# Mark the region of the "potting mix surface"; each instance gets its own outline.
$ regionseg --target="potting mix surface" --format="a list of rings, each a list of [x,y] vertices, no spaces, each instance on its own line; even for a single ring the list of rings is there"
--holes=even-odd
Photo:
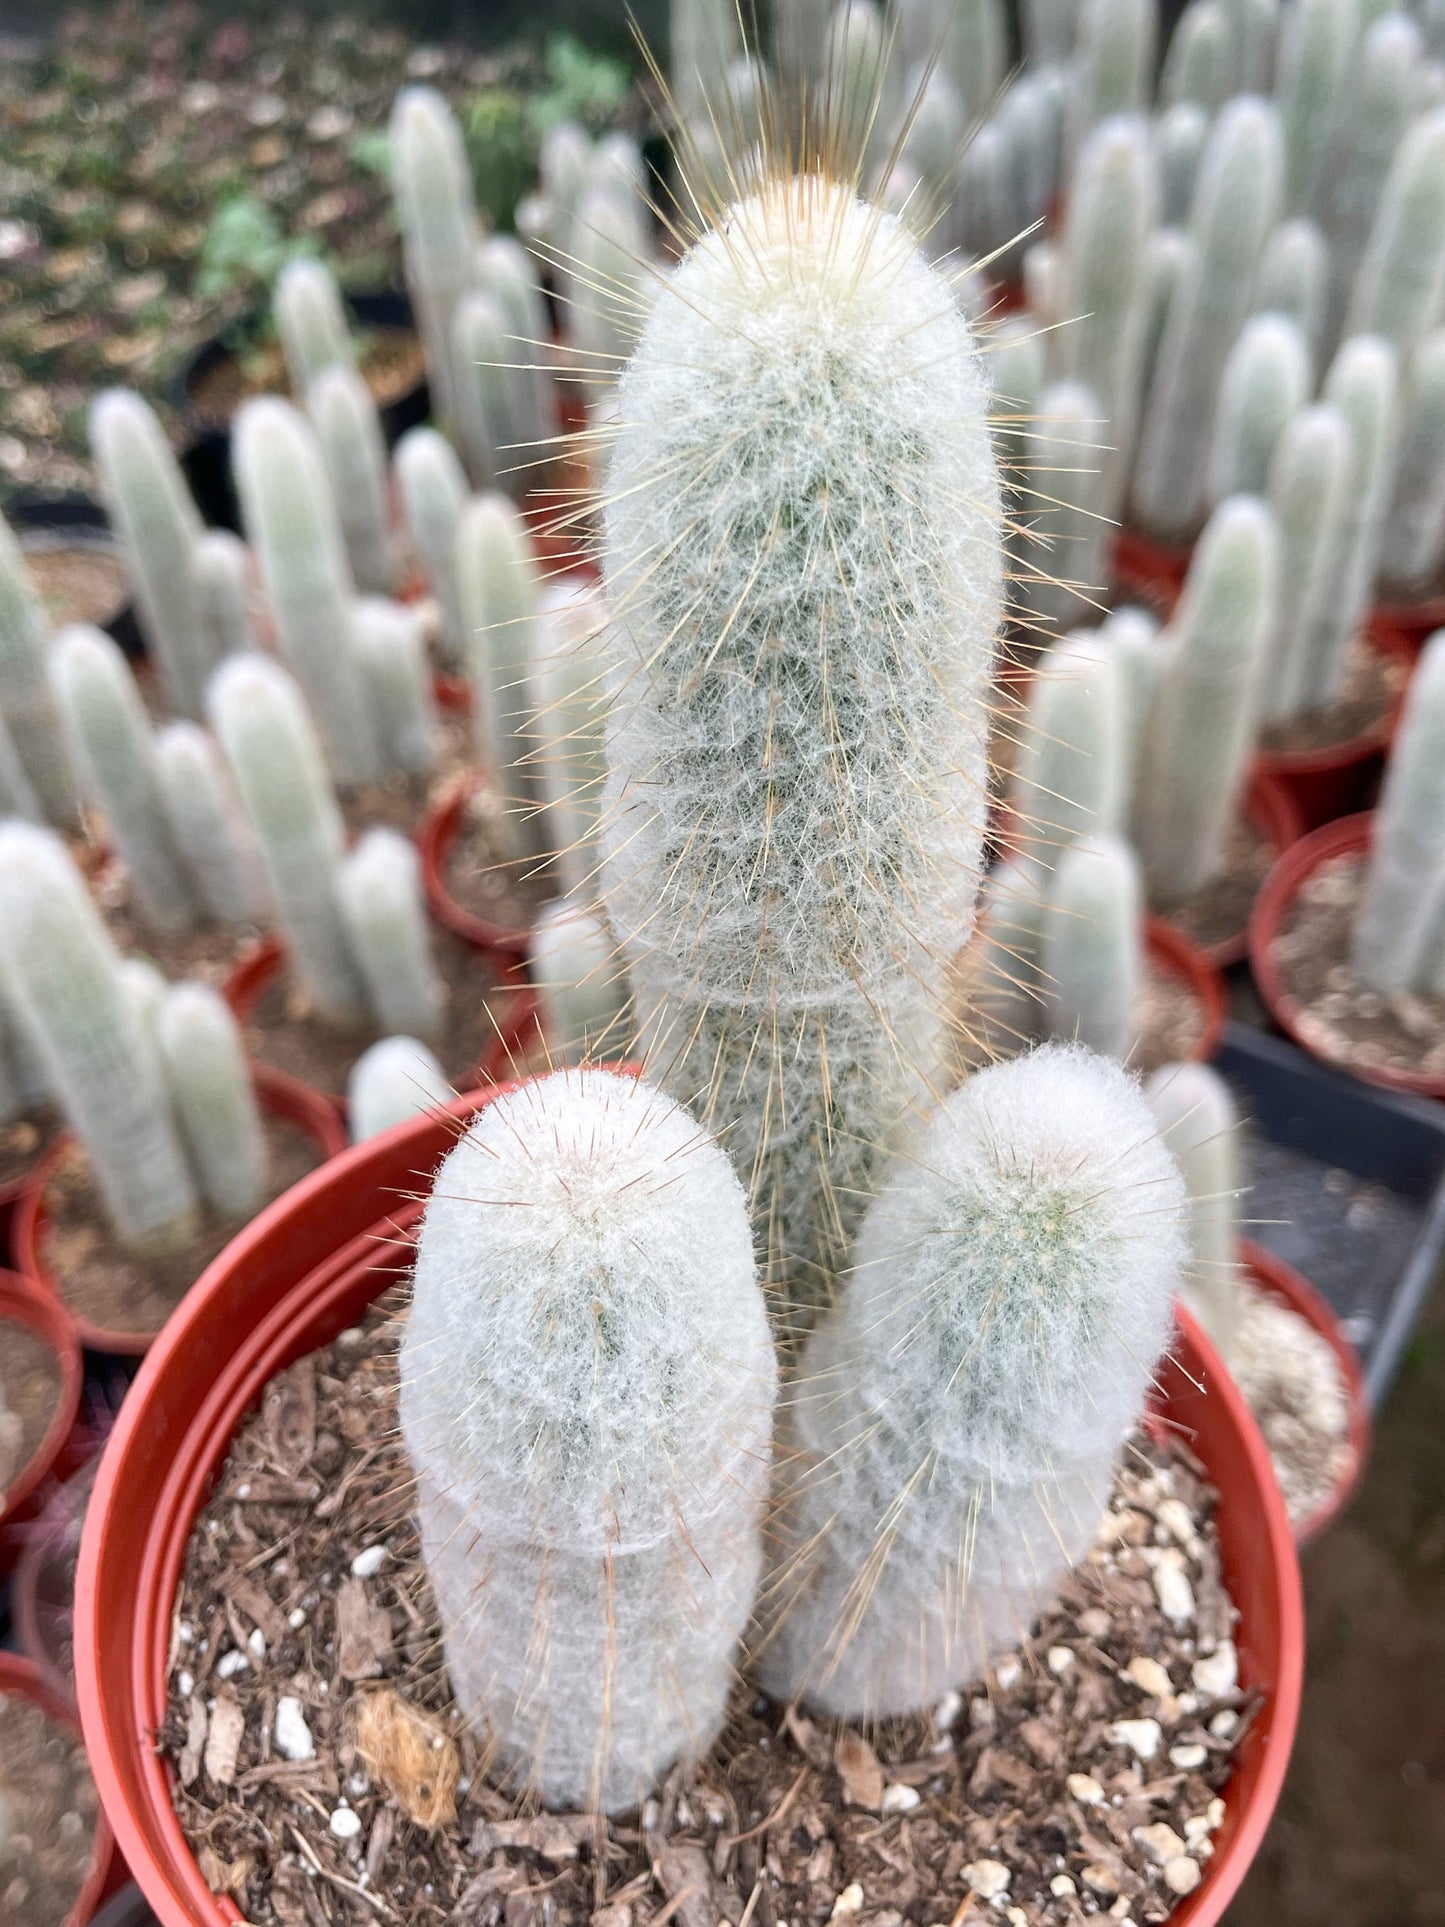
[[[208,423],[227,424],[244,401],[258,394],[291,395],[286,363],[279,341],[273,338],[214,361],[192,379],[188,397],[197,414]],[[416,388],[426,377],[424,353],[417,335],[409,328],[377,327],[356,330],[357,366],[379,407],[384,407]]]
[[[1130,1068],[1145,1076],[1164,1065],[1186,1059],[1199,1043],[1205,1030],[1205,1012],[1191,984],[1149,964],[1145,970],[1134,1010],[1137,1043],[1127,1056]]]
[[[54,631],[76,621],[105,626],[132,597],[128,575],[118,551],[100,542],[63,545],[24,543],[27,574]]]
[[[436,758],[432,769],[422,774],[397,773],[359,787],[342,796],[342,812],[348,828],[354,835],[375,827],[389,827],[411,836],[424,815],[462,770],[472,767],[473,752],[469,720],[457,714],[442,714],[438,719],[435,739]]]
[[[1354,1450],[1349,1438],[1350,1414],[1348,1391],[1340,1364],[1327,1340],[1292,1308],[1241,1279],[1239,1322],[1230,1351],[1230,1367],[1258,1422],[1269,1451],[1291,1524],[1298,1527],[1325,1503],[1353,1469]]]
[[[1241,811],[1232,818],[1225,836],[1218,873],[1201,888],[1184,899],[1161,907],[1160,914],[1194,943],[1207,950],[1217,945],[1242,938],[1256,894],[1276,855],[1276,850]]]
[[[158,933],[136,903],[129,867],[118,855],[109,855],[92,878],[92,890],[113,941],[123,955],[152,960],[170,981],[193,977],[216,987],[222,986],[243,950],[262,934],[256,925],[229,926],[207,923],[180,933]]]
[[[1286,989],[1302,1008],[1296,1022],[1300,1038],[1322,1057],[1349,1067],[1403,1070],[1445,1076],[1445,999],[1424,998],[1405,992],[1384,996],[1358,979],[1348,960],[1366,874],[1366,858],[1357,852],[1331,859],[1309,875],[1285,910],[1272,953]]]
[[[504,827],[499,800],[489,790],[474,788],[461,813],[456,839],[447,851],[442,867],[445,886],[456,902],[478,918],[504,928],[530,928],[553,889],[541,878],[528,874],[534,866],[525,862],[508,864],[501,857]]]
[[[1379,651],[1361,635],[1357,635],[1347,648],[1338,695],[1327,707],[1305,713],[1285,724],[1265,727],[1260,737],[1261,747],[1273,752],[1305,752],[1333,748],[1379,730],[1409,675],[1409,665],[1400,657]]]
[[[0,1689],[0,1793],[12,1819],[7,1839],[0,1843],[0,1927],[61,1927],[80,1893],[90,1866],[98,1803],[81,1740],[28,1701]]]
[[[0,1511],[4,1510],[7,1489],[37,1453],[54,1416],[62,1385],[59,1361],[49,1343],[38,1332],[0,1316]]]
[[[481,1745],[457,1718],[442,1661],[440,1633],[409,1510],[410,1475],[397,1431],[397,1350],[408,1293],[401,1285],[377,1302],[363,1324],[281,1373],[241,1429],[190,1540],[173,1619],[162,1749],[175,1769],[174,1805],[206,1879],[258,1927],[387,1922],[487,1927],[590,1922],[597,1927],[848,1921],[888,1927],[989,1916],[1027,1927],[1097,1914],[1158,1923],[1206,1873],[1235,1747],[1255,1708],[1239,1689],[1208,1485],[1182,1445],[1131,1444],[1098,1542],[1031,1637],[980,1681],[925,1716],[862,1732],[783,1710],[740,1686],[720,1742],[701,1765],[677,1768],[637,1815],[544,1814],[487,1782]]]

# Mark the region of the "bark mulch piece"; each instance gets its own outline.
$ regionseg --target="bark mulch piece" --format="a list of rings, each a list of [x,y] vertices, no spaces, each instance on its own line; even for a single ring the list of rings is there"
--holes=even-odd
[[[8,1186],[23,1178],[48,1147],[62,1127],[59,1118],[53,1111],[47,1111],[14,1119],[0,1127],[0,1186]]]
[[[951,1693],[933,1714],[861,1732],[784,1711],[740,1685],[722,1739],[703,1763],[677,1768],[636,1816],[541,1813],[486,1782],[482,1748],[458,1718],[442,1663],[439,1629],[410,1511],[410,1473],[396,1430],[396,1357],[408,1292],[390,1289],[358,1326],[281,1373],[241,1429],[190,1541],[175,1609],[161,1750],[175,1768],[174,1805],[207,1879],[259,1927],[405,1922],[411,1927],[692,1927],[856,1919],[870,1927],[994,1918],[1029,1927],[1102,1914],[1158,1923],[1203,1875],[1237,1744],[1256,1707],[1237,1687],[1232,1605],[1222,1584],[1210,1489],[1182,1444],[1132,1446],[1095,1546],[1030,1638],[967,1692]],[[430,1763],[420,1780],[397,1772],[400,1737]]]
[[[554,886],[545,876],[530,874],[537,866],[528,862],[510,862],[501,855],[503,828],[500,803],[493,793],[480,786],[472,790],[461,816],[456,837],[442,863],[444,887],[457,903],[477,917],[505,929],[530,929],[542,905],[554,894]]]
[[[1256,1418],[1269,1450],[1291,1523],[1297,1527],[1327,1501],[1353,1466],[1353,1449],[1349,1437],[1350,1411],[1347,1385],[1337,1357],[1323,1336],[1292,1308],[1241,1279],[1239,1321],[1229,1351],[1229,1365]]]
[[[62,1386],[60,1363],[46,1339],[28,1327],[0,1317],[0,1510],[10,1483],[34,1458],[54,1417]],[[4,1748],[0,1748],[0,1781],[3,1781]]]
[[[1295,1023],[1301,1040],[1322,1057],[1350,1068],[1367,1067],[1445,1075],[1445,999],[1424,998],[1405,991],[1384,995],[1360,981],[1348,962],[1354,926],[1364,888],[1367,858],[1358,853],[1331,859],[1312,872],[1286,909],[1271,951],[1286,988],[1302,1007]]]
[[[104,542],[65,544],[61,542],[27,541],[23,544],[27,573],[54,630],[77,621],[104,626],[124,607],[130,596],[129,578],[119,552]]]
[[[1134,1011],[1137,1043],[1128,1056],[1129,1066],[1144,1076],[1167,1063],[1184,1061],[1199,1043],[1205,1028],[1205,1011],[1192,987],[1181,979],[1147,965]]]
[[[0,1927],[60,1927],[77,1899],[89,1871],[99,1803],[79,1735],[71,1733],[27,1700],[0,1692],[0,1791],[13,1819],[8,1842],[0,1848]]]
[[[46,1222],[40,1255],[65,1306],[92,1325],[114,1331],[142,1335],[157,1332],[202,1271],[252,1216],[221,1219],[207,1211],[194,1235],[179,1245],[141,1255],[125,1252],[112,1231],[88,1157],[80,1143],[73,1141],[45,1187]],[[312,1137],[286,1120],[263,1113],[270,1183],[264,1202],[269,1202],[321,1164],[323,1152]]]
[[[1245,931],[1255,897],[1277,854],[1273,845],[1258,832],[1242,812],[1234,817],[1226,834],[1219,870],[1206,884],[1186,898],[1161,907],[1160,914],[1197,945],[1206,949],[1239,939]]]
[[[1305,752],[1335,747],[1375,731],[1383,724],[1409,674],[1409,665],[1401,658],[1375,649],[1362,635],[1357,635],[1348,646],[1339,695],[1327,708],[1310,712],[1281,726],[1268,726],[1261,732],[1260,747],[1270,752]]]

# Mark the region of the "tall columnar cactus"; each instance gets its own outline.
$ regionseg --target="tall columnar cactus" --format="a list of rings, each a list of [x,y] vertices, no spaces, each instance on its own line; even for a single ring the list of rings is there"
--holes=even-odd
[[[988,365],[996,459],[1011,509],[1027,509],[1024,497],[1045,370],[1044,339],[1035,316],[1021,315],[1005,319],[991,339]]]
[[[1283,19],[1276,90],[1284,135],[1284,206],[1290,214],[1309,214],[1315,211],[1344,98],[1354,70],[1358,35],[1358,0],[1298,0]]]
[[[1409,364],[1402,409],[1402,434],[1393,488],[1393,502],[1384,526],[1380,560],[1381,578],[1396,595],[1418,594],[1435,583],[1445,559],[1445,329],[1437,328],[1424,337]]]
[[[512,405],[517,421],[526,425],[512,458],[506,484],[518,494],[549,461],[559,432],[558,393],[551,360],[551,343],[545,301],[533,262],[514,236],[493,236],[484,241],[476,253],[476,272],[481,289],[493,300],[503,320]]]
[[[158,1024],[160,1010],[168,992],[167,980],[155,964],[142,957],[127,957],[120,960],[119,969],[122,991],[136,1020],[145,1047],[159,1066],[163,1061],[159,1055]]]
[[[1094,124],[1113,115],[1138,112],[1148,99],[1153,81],[1157,27],[1155,0],[1086,0],[1080,12],[1070,109],[1069,140],[1075,152]]]
[[[623,1040],[623,1014],[626,1004],[625,972],[612,939],[598,918],[564,896],[546,905],[536,920],[530,950],[530,971],[540,1004],[543,1033],[553,1064],[572,1064],[588,1059],[598,1063],[618,1054]]]
[[[1224,0],[1225,11],[1230,23],[1233,60],[1230,77],[1230,92],[1268,94],[1274,76],[1283,0]]]
[[[258,562],[283,657],[302,686],[326,748],[327,760],[340,782],[361,783],[379,774],[380,758],[364,690],[348,642],[348,607],[354,591],[337,513],[317,439],[303,415],[275,397],[259,397],[242,406],[234,429],[234,463],[246,530]]]
[[[921,230],[927,228],[929,244],[938,257],[963,244],[967,230],[967,210],[960,205],[958,195],[959,172],[970,128],[962,95],[949,76],[938,67],[910,68],[904,85],[907,118],[897,166],[889,178],[889,193],[903,185],[897,201],[906,201],[908,216]]]
[[[22,551],[7,521],[0,515],[0,709],[30,784],[48,821],[64,829],[77,822],[79,798],[48,673],[47,623],[32,585]]]
[[[267,900],[254,838],[239,806],[230,777],[213,737],[203,727],[183,720],[160,729],[153,740],[156,772],[171,838],[206,915],[220,925],[264,921]]]
[[[1199,250],[1193,235],[1177,228],[1159,228],[1152,236],[1148,260],[1148,310],[1142,361],[1143,391],[1146,397],[1150,394],[1166,325],[1176,299],[1184,287],[1197,273]]]
[[[1160,219],[1167,224],[1182,225],[1188,218],[1210,125],[1210,117],[1196,101],[1186,100],[1175,103],[1158,116],[1152,128],[1155,163],[1159,180]]]
[[[646,238],[632,205],[612,191],[594,191],[582,201],[574,228],[572,279],[571,333],[579,370],[593,383],[605,384],[616,379],[637,339],[655,281],[646,263]]]
[[[214,661],[259,646],[255,604],[252,588],[252,562],[247,545],[227,529],[206,530],[195,543],[192,561],[201,620],[209,630],[209,650]]]
[[[1123,801],[1120,822],[1128,823],[1141,767],[1148,719],[1168,653],[1161,639],[1158,621],[1144,608],[1126,605],[1114,610],[1103,625],[1099,636],[1110,654],[1120,694],[1122,745],[1121,753]]]
[[[160,424],[146,402],[130,391],[111,389],[98,396],[90,409],[90,440],[109,520],[122,546],[133,585],[140,624],[171,703],[181,714],[200,715],[207,682],[215,661],[210,630],[200,614],[193,550],[202,530],[200,517]]]
[[[453,318],[452,351],[457,407],[456,434],[472,483],[479,488],[505,487],[515,495],[532,453],[524,447],[531,425],[514,410],[512,363],[518,355],[508,342],[506,323],[494,298],[477,290],[459,301]]]
[[[1345,334],[1377,334],[1389,340],[1403,357],[1411,354],[1428,328],[1438,321],[1445,292],[1445,110],[1444,106],[1423,117],[1402,139],[1381,195],[1366,252],[1357,272],[1346,322]]]
[[[999,603],[998,502],[980,361],[950,292],[893,221],[817,177],[765,186],[667,276],[621,386],[621,423],[612,443],[606,525],[609,780],[603,828],[607,906],[643,1009],[670,1011],[672,1087],[730,1124],[729,1147],[749,1177],[772,1268],[798,1297],[826,1293],[877,1157],[917,1087],[910,1067],[942,1048],[941,969],[970,929],[985,787],[983,703]]]
[[[1083,619],[1096,603],[1104,575],[1103,544],[1108,531],[1105,464],[1110,460],[1109,427],[1101,401],[1082,383],[1066,381],[1053,384],[1041,394],[1032,440],[1028,492],[1021,511],[1031,534],[1020,546],[1022,577],[1018,596],[1044,643],[1072,623]]]
[[[504,496],[491,493],[468,503],[457,530],[456,563],[459,601],[467,642],[466,666],[473,697],[473,722],[478,758],[491,774],[505,808],[507,832],[518,854],[535,858],[546,854],[546,830],[540,813],[544,803],[538,770],[531,754],[535,747],[530,668],[535,655],[535,629],[540,593],[539,577],[523,521]]]
[[[1081,836],[1109,834],[1119,829],[1124,800],[1124,728],[1123,689],[1108,643],[1096,634],[1077,633],[1058,643],[1042,660],[1031,686],[1011,800],[1012,810],[1027,848],[1046,860]]]
[[[896,58],[902,70],[913,71],[933,60],[959,91],[968,122],[975,122],[990,110],[1006,76],[1008,65],[1008,33],[1001,0],[957,0],[947,8],[940,8],[931,0],[893,0],[892,13],[896,38]]]
[[[382,594],[392,588],[395,580],[395,554],[389,514],[387,449],[377,406],[365,379],[353,368],[337,365],[321,371],[307,390],[307,406],[322,454],[352,576],[361,589]]]
[[[598,887],[597,836],[605,777],[605,604],[593,589],[560,584],[546,592],[533,633],[535,653],[528,678],[535,709],[529,758],[535,769],[545,811],[542,827],[546,846],[556,854],[563,887],[583,903],[595,897]]]
[[[1159,101],[1166,106],[1179,102],[1194,102],[1212,115],[1232,91],[1233,51],[1229,22],[1220,0],[1193,0],[1178,19],[1168,45],[1159,82]]]
[[[436,731],[437,717],[420,620],[411,608],[384,597],[365,597],[352,604],[349,621],[349,640],[368,698],[368,705],[385,768],[418,777],[433,769],[437,753]]]
[[[1128,845],[1116,836],[1082,837],[1061,854],[1046,890],[1040,936],[1039,959],[1048,1036],[1058,1040],[1078,1042],[1103,1056],[1124,1062],[1137,1034],[1136,1009],[1143,977],[1141,885],[1138,864]]]
[[[668,15],[670,35],[670,76],[673,101],[683,124],[706,120],[720,77],[742,50],[742,14],[730,0],[669,0]]]
[[[342,1025],[360,1022],[366,1010],[366,990],[351,952],[336,893],[336,873],[344,845],[343,824],[301,690],[278,664],[261,657],[238,657],[224,664],[214,680],[210,699],[212,724],[226,753],[243,804],[257,838],[271,896],[293,970],[321,1019]]]
[[[823,130],[836,170],[845,177],[868,177],[887,152],[888,132],[893,124],[889,62],[892,40],[875,0],[838,0],[829,23],[825,79],[813,103],[813,125]]]
[[[336,893],[352,956],[366,986],[369,1007],[381,1030],[436,1037],[440,1031],[445,1001],[444,987],[432,957],[427,919],[422,896],[419,859],[413,842],[396,830],[377,828],[366,831],[341,862],[336,878]]]
[[[1189,1260],[1182,1282],[1182,1295],[1227,1361],[1231,1352],[1239,1311],[1237,1250],[1240,1202],[1245,1193],[1237,1108],[1226,1081],[1210,1067],[1192,1062],[1161,1066],[1146,1082],[1145,1094],[1163,1141],[1181,1171],[1188,1196]]]
[[[950,1063],[960,1074],[1017,1054],[1034,1040],[1041,1028],[1046,995],[1039,955],[1044,906],[1042,887],[1046,879],[1042,867],[1026,859],[1009,857],[992,868],[981,886],[974,934],[950,969]]]
[[[185,1236],[192,1224],[197,1198],[157,1063],[121,982],[120,962],[86,886],[57,836],[35,826],[11,823],[0,826],[0,964],[28,1034],[39,1048],[49,1086],[86,1149],[115,1232],[126,1244],[139,1247]]]
[[[1327,620],[1350,488],[1353,457],[1349,424],[1340,410],[1326,402],[1302,410],[1281,434],[1270,468],[1267,500],[1276,519],[1280,542],[1279,592],[1274,633],[1268,648],[1262,712],[1265,723],[1276,724],[1287,721],[1305,708],[1313,636]]]
[[[1278,117],[1265,102],[1246,97],[1233,102],[1220,113],[1206,150],[1189,229],[1195,245],[1170,301],[1151,381],[1134,480],[1134,507],[1146,527],[1162,540],[1183,540],[1193,535],[1205,510],[1209,439],[1224,362],[1249,309],[1257,262],[1278,211],[1282,157]]]
[[[1020,14],[1023,44],[1028,64],[1034,68],[1067,61],[1073,49],[1078,10],[1075,0],[1021,0]]]
[[[434,411],[444,429],[457,419],[451,349],[453,319],[458,303],[475,283],[474,259],[480,232],[466,153],[460,129],[443,96],[429,86],[408,86],[397,96],[390,122],[391,175],[399,226],[402,232],[405,271],[426,354]]]
[[[413,1037],[395,1036],[382,1039],[362,1053],[353,1066],[348,1079],[347,1102],[351,1141],[360,1143],[407,1119],[447,1103],[454,1094],[436,1058],[426,1045]]]
[[[1259,266],[1254,302],[1257,312],[1284,315],[1300,328],[1312,358],[1322,342],[1328,322],[1330,250],[1322,232],[1314,222],[1300,216],[1279,224],[1266,245]]]
[[[1127,1432],[1139,1421],[1154,1364],[1168,1339],[1171,1300],[1184,1259],[1182,1185],[1134,1084],[1119,1068],[1071,1047],[1050,1046],[1021,1061],[982,1070],[943,1102],[910,1162],[899,1163],[866,1217],[845,1296],[807,1342],[780,1458],[779,1540],[769,1581],[774,1623],[760,1655],[763,1685],[783,1701],[798,1693],[826,1712],[853,1719],[923,1710],[1018,1639],[1096,1533]]]
[[[0,707],[0,817],[12,816],[35,822],[43,820],[43,811],[3,712]]]
[[[273,314],[284,353],[292,396],[304,403],[316,378],[333,367],[354,368],[356,355],[339,289],[329,269],[316,259],[302,258],[287,263],[277,280],[273,298]]]
[[[1336,148],[1326,185],[1326,219],[1333,246],[1331,312],[1336,333],[1349,301],[1353,281],[1367,246],[1386,181],[1403,136],[1415,112],[1424,53],[1418,26],[1401,10],[1392,10],[1370,24],[1362,43],[1350,111],[1336,131]]]
[[[1382,993],[1413,989],[1439,995],[1441,918],[1445,908],[1445,632],[1437,632],[1430,640],[1413,679],[1375,818],[1373,845],[1354,933],[1352,959],[1359,976]]]
[[[467,497],[467,478],[451,445],[435,428],[419,427],[409,431],[396,446],[394,464],[406,527],[439,607],[444,657],[454,666],[465,659],[466,631],[461,612],[457,580],[457,529]]]
[[[132,673],[115,641],[91,624],[73,624],[56,637],[52,659],[52,676],[86,792],[103,814],[129,871],[136,901],[146,921],[158,932],[172,933],[190,928],[198,919],[199,905],[171,831],[150,726]]]
[[[174,986],[165,996],[157,1017],[157,1040],[173,1104],[201,1194],[211,1209],[223,1218],[240,1219],[253,1215],[265,1197],[267,1178],[267,1149],[260,1112],[237,1021],[219,992],[197,981]]]
[[[717,1736],[759,1577],[776,1368],[741,1189],[725,1155],[676,1104],[637,1079],[607,1071],[571,1069],[505,1094],[483,1110],[442,1166],[422,1226],[401,1365],[401,1431],[417,1477],[422,1543],[440,1612],[448,1671],[462,1713],[495,1742],[501,1767],[551,1806],[616,1812],[634,1806],[675,1759],[699,1757]]]
[[[1269,313],[1254,316],[1240,333],[1224,369],[1209,465],[1209,496],[1216,503],[1233,494],[1263,495],[1267,486],[1269,466],[1280,435],[1307,400],[1312,385],[1309,348],[1299,326],[1281,314]]]
[[[1262,678],[1277,606],[1280,542],[1271,510],[1252,496],[1228,498],[1215,510],[1192,560],[1181,603],[1171,625],[1168,650],[1148,720],[1133,823],[1151,902],[1165,905],[1188,897],[1217,873],[1232,818],[1239,805],[1258,721]]]

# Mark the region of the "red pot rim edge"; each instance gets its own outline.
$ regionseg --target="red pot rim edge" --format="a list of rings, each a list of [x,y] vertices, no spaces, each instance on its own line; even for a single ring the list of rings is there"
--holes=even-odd
[[[1288,988],[1273,955],[1273,947],[1289,907],[1308,878],[1326,862],[1341,856],[1367,853],[1372,843],[1374,812],[1366,812],[1335,820],[1312,831],[1281,855],[1265,879],[1252,911],[1249,932],[1249,960],[1256,986],[1273,1019],[1302,1049],[1332,1068],[1367,1084],[1420,1096],[1445,1099],[1445,1076],[1382,1066],[1356,1064],[1325,1056],[1300,1030],[1304,1009]]]
[[[415,1218],[420,1205],[401,1203],[447,1150],[460,1122],[499,1093],[480,1091],[355,1147],[263,1212],[204,1273],[145,1360],[102,1459],[82,1541],[77,1581],[75,1643],[78,1699],[94,1772],[126,1856],[164,1927],[217,1927],[239,1916],[206,1888],[170,1803],[165,1769],[149,1743],[162,1705],[173,1600],[190,1528],[238,1424],[278,1369],[352,1320],[367,1268],[376,1268],[377,1230]],[[1220,1507],[1221,1548],[1232,1595],[1240,1607],[1241,1678],[1269,1689],[1226,1794],[1227,1812],[1201,1887],[1175,1910],[1175,1927],[1214,1927],[1257,1851],[1282,1785],[1298,1715],[1304,1655],[1303,1609],[1295,1548],[1263,1440],[1234,1383],[1187,1312],[1180,1311],[1178,1341],[1160,1371],[1163,1423],[1194,1439],[1216,1485],[1239,1498]],[[243,1330],[239,1345],[219,1345],[207,1328],[228,1319]],[[399,1198],[395,1214],[375,1213],[387,1192]],[[205,1360],[223,1357],[219,1375]]]
[[[1312,750],[1276,751],[1256,748],[1253,765],[1265,774],[1284,779],[1341,773],[1387,751],[1394,740],[1408,692],[1410,676],[1406,673],[1381,719],[1371,728],[1342,742]],[[1412,669],[1418,651],[1393,627],[1369,622],[1362,633],[1375,652],[1404,662],[1408,671]]]
[[[13,1632],[21,1653],[29,1659],[42,1683],[56,1696],[74,1708],[74,1683],[59,1671],[41,1635],[38,1602],[40,1574],[55,1550],[55,1541],[48,1528],[51,1515],[48,1503],[30,1524],[11,1582],[10,1606]],[[88,1472],[92,1483],[99,1447],[59,1486],[57,1494],[72,1494]]]
[[[1311,1282],[1287,1261],[1250,1239],[1240,1239],[1240,1255],[1257,1287],[1296,1313],[1329,1344],[1344,1381],[1349,1413],[1348,1439],[1351,1449],[1351,1463],[1326,1499],[1295,1528],[1296,1543],[1302,1547],[1324,1532],[1345,1508],[1358,1488],[1371,1447],[1371,1424],[1364,1378],[1358,1353],[1345,1335],[1337,1314]]]
[[[83,1365],[79,1342],[68,1314],[52,1297],[19,1271],[0,1270],[0,1317],[25,1326],[47,1342],[59,1362],[60,1388],[55,1410],[35,1452],[6,1489],[4,1510],[0,1512],[0,1575],[7,1571],[14,1548],[9,1545],[12,1530],[34,1514],[37,1491],[57,1464],[76,1423],[83,1387]]]
[[[1371,612],[1370,625],[1373,631],[1384,634],[1397,642],[1413,656],[1418,656],[1429,636],[1445,625],[1445,593],[1410,601],[1396,602],[1387,600],[1379,602]]]
[[[12,1232],[16,1269],[34,1288],[62,1311],[80,1347],[124,1357],[142,1356],[156,1336],[96,1326],[69,1309],[54,1277],[43,1259],[43,1237],[49,1221],[44,1195],[53,1172],[75,1141],[73,1133],[63,1132],[31,1170],[15,1210]],[[346,1149],[349,1141],[338,1107],[328,1096],[289,1074],[254,1061],[249,1065],[261,1107],[267,1114],[293,1124],[311,1138],[323,1153],[322,1165]]]
[[[417,828],[415,840],[420,853],[425,901],[439,922],[478,949],[526,955],[531,941],[530,928],[494,924],[476,915],[458,901],[445,881],[445,861],[460,831],[463,812],[480,779],[474,776],[457,784],[428,809]]]
[[[102,1796],[96,1812],[90,1864],[79,1893],[61,1927],[86,1927],[108,1890],[114,1869],[116,1845]],[[29,1659],[0,1649],[0,1696],[12,1695],[32,1702],[48,1717],[72,1733],[81,1733],[75,1710],[54,1693]]]
[[[1203,950],[1166,921],[1152,915],[1145,915],[1145,949],[1148,960],[1158,971],[1184,984],[1191,990],[1203,1013],[1202,1032],[1188,1054],[1191,1061],[1207,1062],[1218,1052],[1226,1015],[1225,989],[1217,971]]]

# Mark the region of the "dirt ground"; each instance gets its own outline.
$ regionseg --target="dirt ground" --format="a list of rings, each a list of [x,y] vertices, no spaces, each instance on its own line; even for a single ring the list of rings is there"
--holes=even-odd
[[[1280,1808],[1253,1872],[1227,1918],[1229,1927],[1440,1927],[1445,1921],[1445,1291],[1439,1284],[1382,1415],[1370,1468],[1347,1517],[1304,1555],[1309,1650],[1300,1733]]]

